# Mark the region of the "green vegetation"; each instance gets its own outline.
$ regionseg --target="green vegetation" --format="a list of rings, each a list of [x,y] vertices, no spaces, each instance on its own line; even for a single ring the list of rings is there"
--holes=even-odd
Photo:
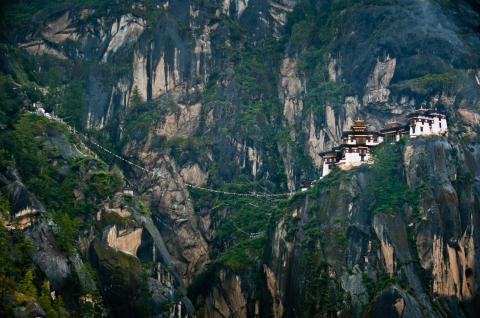
[[[397,213],[406,203],[416,208],[418,199],[418,191],[409,189],[405,181],[402,173],[403,169],[402,158],[402,144],[389,144],[385,143],[375,149],[374,157],[376,161],[374,165],[369,166],[367,192],[368,202],[370,202],[370,207],[374,214],[379,213]]]
[[[305,97],[305,103],[306,109],[312,111],[316,116],[321,118],[325,118],[325,108],[327,105],[332,107],[336,109],[343,103],[345,95],[345,89],[344,85],[335,82],[329,81],[327,82],[321,82],[314,87],[312,87],[312,90],[307,93]]]
[[[86,113],[87,113],[85,97],[84,96],[84,89],[81,83],[77,80],[72,80],[68,85],[61,99],[62,101],[61,106],[59,110],[59,116],[63,118],[73,126],[80,130],[84,126]]]
[[[36,300],[38,300],[50,317],[66,317],[61,314],[65,312],[64,306],[60,297],[53,301],[45,281],[41,286],[36,285],[38,280],[32,263],[28,254],[32,247],[32,242],[27,239],[19,232],[8,232],[4,225],[0,221],[0,315],[3,317],[12,317],[14,308],[19,305],[24,305]]]
[[[296,51],[299,57],[298,67],[302,74],[306,79],[307,88],[304,98],[305,104],[304,114],[314,113],[320,123],[325,119],[325,109],[327,105],[336,108],[342,104],[349,89],[346,85],[338,83],[334,81],[330,81],[327,68],[330,58],[330,54],[337,30],[337,26],[341,23],[346,10],[354,10],[355,5],[359,2],[348,0],[342,0],[326,1],[319,4],[307,0],[301,2],[296,5],[294,11],[289,18],[286,27],[286,36],[290,41],[291,48]]]
[[[185,165],[190,162],[208,162],[208,152],[211,142],[205,137],[174,137],[167,140],[164,144],[176,160],[178,164]]]
[[[141,140],[147,136],[151,129],[155,124],[163,119],[163,114],[161,106],[154,102],[142,102],[139,98],[137,101],[137,97],[133,96],[132,99],[132,107],[130,111],[126,114],[125,121],[125,125],[127,137]]]
[[[383,271],[376,274],[377,275],[373,278],[366,274],[362,274],[362,280],[367,289],[368,293],[370,296],[370,301],[374,300],[383,290],[389,286],[397,283],[396,279],[386,272]]]
[[[327,317],[332,316],[340,310],[344,310],[347,308],[345,303],[348,299],[342,289],[339,281],[331,278],[329,274],[332,270],[326,262],[319,262],[321,263],[312,269],[308,276],[311,277],[307,279],[308,288],[305,296],[306,312],[317,317]]]
[[[47,317],[50,318],[50,317],[55,318],[68,317],[68,316],[64,308],[63,300],[62,300],[61,296],[56,296],[55,300],[53,300],[50,293],[49,284],[46,280],[42,284],[38,300],[40,304],[47,314]]]
[[[214,262],[227,267],[236,272],[240,272],[247,269],[263,256],[266,236],[271,229],[276,219],[283,214],[288,205],[288,200],[269,200],[261,198],[232,196],[228,195],[217,195],[193,190],[192,194],[195,202],[195,210],[199,213],[207,209],[218,226],[215,233],[214,246],[219,252]],[[224,191],[244,193],[255,191],[261,191],[263,182],[243,182],[239,181],[222,187]]]
[[[10,209],[11,211],[10,203],[8,199],[4,194],[0,192],[0,216],[7,220],[10,216]]]
[[[7,128],[9,124],[13,122],[18,118],[19,110],[21,104],[20,100],[15,92],[15,85],[14,81],[11,76],[0,74],[0,99],[1,103],[0,112],[0,131]]]
[[[80,225],[80,219],[78,218],[72,220],[69,214],[65,213],[57,212],[58,213],[53,213],[52,217],[56,225],[56,235],[57,241],[62,249],[71,255],[74,252],[75,242]]]
[[[18,288],[19,292],[31,297],[35,297],[37,294],[37,289],[33,282],[34,276],[32,270],[27,270],[23,278],[18,284]]]
[[[87,184],[84,191],[85,195],[88,199],[90,196],[94,200],[102,200],[112,195],[121,189],[123,182],[119,173],[114,171],[108,171],[102,170],[91,173],[87,181],[86,180]]]
[[[422,76],[418,78],[408,80],[392,85],[392,89],[400,92],[401,93],[411,93],[419,95],[429,95],[434,93],[445,92],[454,92],[458,90],[458,86],[462,81],[462,79],[465,75],[460,71],[452,71],[447,73],[439,74],[429,74]]]
[[[263,255],[263,251],[265,247],[266,239],[252,239],[250,240],[244,240],[237,244],[229,248],[216,259],[216,263],[217,262],[232,270],[234,272],[241,272],[245,270],[254,265],[257,260]]]
[[[72,252],[75,245],[76,233],[91,221],[91,215],[96,212],[99,204],[108,197],[121,189],[122,181],[120,174],[116,171],[107,171],[102,163],[88,157],[77,157],[69,144],[76,140],[63,125],[33,114],[23,114],[12,129],[0,134],[0,141],[6,153],[4,157],[12,159],[3,162],[18,170],[24,183],[31,192],[44,204],[53,220],[57,223],[57,238],[61,248],[70,253]],[[83,195],[82,200],[75,196],[75,191],[81,191]],[[71,157],[62,157],[61,153],[71,153]],[[51,164],[55,161],[56,165]]]

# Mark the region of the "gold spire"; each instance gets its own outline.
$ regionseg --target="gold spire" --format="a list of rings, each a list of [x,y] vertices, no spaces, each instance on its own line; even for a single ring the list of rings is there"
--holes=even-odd
[[[355,121],[351,127],[352,130],[356,132],[362,132],[366,130],[368,125],[366,124],[364,120],[359,117]]]
[[[428,110],[424,108],[423,105],[423,103],[418,111],[422,113],[423,113],[427,111]]]

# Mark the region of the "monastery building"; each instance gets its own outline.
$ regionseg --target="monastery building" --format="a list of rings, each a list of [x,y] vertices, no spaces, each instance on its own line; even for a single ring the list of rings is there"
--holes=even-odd
[[[440,135],[447,135],[448,131],[447,122],[445,114],[434,110],[427,110],[422,108],[406,116],[410,122],[405,125],[395,122],[389,122],[387,127],[378,132],[368,130],[368,126],[362,118],[356,120],[349,131],[344,131],[342,135],[342,144],[330,150],[319,154],[323,159],[323,176],[328,175],[335,166],[345,170],[367,163],[373,163],[371,156],[374,147],[385,141],[388,142],[398,142],[404,136],[415,138],[419,136]]]

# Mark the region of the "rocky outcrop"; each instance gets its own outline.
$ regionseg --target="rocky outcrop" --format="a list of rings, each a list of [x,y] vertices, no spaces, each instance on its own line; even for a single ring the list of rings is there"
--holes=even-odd
[[[103,63],[107,62],[109,56],[113,54],[117,51],[123,46],[127,44],[135,42],[142,34],[146,26],[146,22],[143,18],[135,17],[131,13],[123,15],[113,23],[110,32],[110,39],[108,43],[108,47],[102,57],[102,61]]]
[[[14,310],[14,317],[17,318],[30,318],[35,317],[33,318],[42,317],[47,317],[47,315],[45,311],[38,302],[33,300],[30,300],[25,304],[21,306],[17,306]]]
[[[136,255],[137,250],[141,243],[142,228],[135,229],[131,229],[117,230],[115,225],[106,231],[106,241],[109,246],[114,249],[125,253],[133,256],[137,256]]]
[[[264,285],[270,296],[269,301],[255,304],[246,296],[247,307],[265,310],[266,305],[274,317],[308,317],[310,312],[318,312],[323,306],[311,307],[312,284],[317,284],[324,277],[329,277],[328,285],[314,285],[334,292],[321,295],[322,299],[339,310],[339,316],[366,317],[375,317],[386,314],[396,317],[440,317],[446,312],[458,317],[473,317],[475,297],[478,293],[478,260],[476,235],[471,226],[479,221],[471,212],[476,209],[477,190],[458,181],[467,172],[473,176],[478,176],[478,152],[460,147],[456,152],[452,151],[452,147],[457,147],[455,140],[436,137],[413,139],[405,145],[403,158],[406,180],[412,190],[421,188],[418,218],[412,212],[418,207],[405,205],[402,210],[392,214],[372,214],[366,193],[370,175],[367,169],[360,168],[351,172],[349,178],[321,183],[314,194],[305,196],[300,205],[278,221],[272,232],[266,255],[267,262],[262,267]],[[207,308],[215,307],[225,315],[230,315],[232,306],[226,300],[241,291],[245,296],[252,290],[247,287],[229,287],[232,294],[219,291],[223,284],[219,281],[212,284]],[[304,267],[304,263],[312,254],[319,259],[317,263]],[[342,246],[341,241],[336,233],[346,233],[346,243]],[[327,266],[326,274],[317,270],[318,266]],[[213,300],[213,292],[220,302],[215,304]],[[461,301],[463,310],[452,299]],[[317,237],[314,229],[321,231]],[[401,286],[409,286],[408,292]],[[215,275],[223,275],[220,270]],[[425,280],[426,275],[433,280]]]
[[[266,278],[266,283],[269,291],[273,300],[272,308],[273,310],[273,317],[278,318],[283,317],[284,310],[282,302],[281,297],[279,294],[278,288],[274,272],[268,267],[269,266],[264,265],[264,270]]]
[[[473,162],[478,162],[479,157],[475,155],[466,157],[471,151],[460,146],[454,147],[458,153],[453,152],[452,146],[444,139],[436,139],[429,142],[423,140],[413,141],[413,148],[408,148],[406,152],[406,160],[407,176],[410,183],[420,183],[422,179],[429,188],[421,196],[420,214],[421,220],[416,226],[417,236],[417,246],[421,266],[426,270],[430,271],[433,279],[432,288],[435,293],[441,296],[453,296],[468,302],[478,290],[479,282],[478,272],[473,268],[478,268],[479,260],[478,255],[474,252],[477,235],[473,229],[480,220],[471,209],[464,208],[472,205],[478,197],[477,185],[469,186],[463,182],[473,182],[464,179],[463,175],[467,174],[473,178],[474,185],[480,173]],[[432,154],[436,154],[432,162]]]
[[[198,186],[202,185],[206,183],[208,179],[208,174],[202,170],[200,166],[198,164],[195,164],[185,167],[180,170],[180,174],[185,182],[193,185]]]
[[[384,290],[384,291],[375,299],[365,315],[365,317],[376,317],[383,316],[394,317],[417,318],[424,317],[424,314],[421,309],[415,298],[408,294],[407,292],[395,287]]]
[[[281,78],[279,84],[279,97],[283,105],[283,113],[289,127],[295,125],[295,118],[300,115],[301,115],[303,107],[303,101],[299,95],[304,91],[304,86],[298,74],[297,65],[298,62],[296,58],[292,57],[287,57],[283,59],[280,70]]]
[[[377,64],[376,64],[374,69],[368,80],[366,87],[366,92],[363,98],[363,104],[376,103],[382,103],[387,102],[390,94],[388,87],[394,75],[396,64],[396,58],[392,58],[389,56],[387,56],[384,61],[377,60]]]
[[[67,59],[67,57],[60,51],[54,48],[50,47],[42,41],[33,41],[25,43],[24,43],[19,46],[24,49],[28,52],[33,55],[50,55],[56,58],[63,60]]]
[[[192,136],[198,126],[200,121],[200,117],[202,106],[201,104],[188,105],[184,105],[178,104],[178,111],[167,115],[164,122],[157,127],[155,131],[156,135],[168,137],[187,137]]]
[[[132,91],[138,91],[138,92],[143,101],[147,101],[147,87],[148,83],[147,76],[147,59],[140,51],[135,51],[133,58],[133,78]]]
[[[237,153],[236,157],[236,161],[238,165],[241,169],[246,169],[253,177],[257,177],[257,175],[261,170],[263,165],[263,161],[262,154],[254,145],[252,146],[247,145],[245,140],[242,144],[234,140],[232,142],[235,146]]]
[[[60,249],[47,222],[43,221],[32,229],[30,231],[28,235],[34,245],[31,256],[34,262],[43,272],[56,290],[60,290],[65,287],[67,280],[72,274],[68,258]]]
[[[205,300],[205,310],[202,317],[209,318],[236,317],[243,318],[247,318],[247,302],[243,293],[241,285],[242,284],[241,279],[238,275],[232,274],[224,270],[220,270],[215,278],[218,282],[212,290]]]
[[[139,157],[146,163],[146,166],[154,165],[156,170],[156,177],[142,180],[146,189],[143,199],[148,202],[152,211],[152,217],[165,240],[165,243],[181,275],[187,282],[191,281],[193,275],[199,271],[208,260],[208,246],[204,238],[199,229],[198,219],[193,209],[192,201],[178,169],[174,161],[167,155],[159,156],[156,153],[142,152]]]

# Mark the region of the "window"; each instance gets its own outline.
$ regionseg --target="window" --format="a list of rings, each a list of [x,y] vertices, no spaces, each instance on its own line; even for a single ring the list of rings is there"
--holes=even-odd
[[[442,124],[443,123],[439,122],[439,128],[442,128]]]
[[[423,127],[420,127],[420,131],[423,132]]]

